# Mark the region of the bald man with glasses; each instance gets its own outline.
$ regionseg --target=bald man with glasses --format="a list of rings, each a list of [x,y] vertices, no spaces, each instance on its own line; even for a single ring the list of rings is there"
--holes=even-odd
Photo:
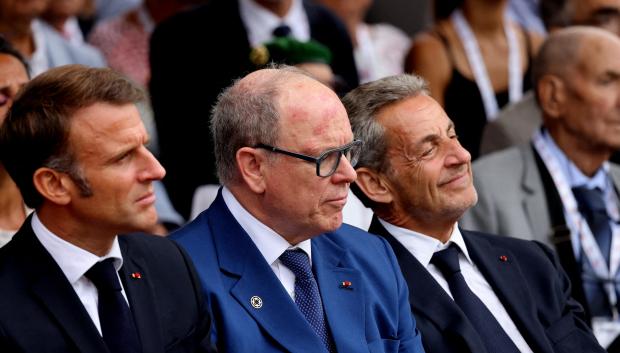
[[[194,261],[213,312],[217,349],[227,352],[423,352],[420,337],[409,309],[407,288],[394,255],[386,241],[342,223],[342,210],[347,200],[349,186],[356,178],[354,167],[359,158],[362,142],[354,139],[345,109],[339,99],[328,87],[289,66],[255,71],[223,92],[214,108],[211,122],[219,180],[223,186],[211,207],[173,236],[187,251]]]

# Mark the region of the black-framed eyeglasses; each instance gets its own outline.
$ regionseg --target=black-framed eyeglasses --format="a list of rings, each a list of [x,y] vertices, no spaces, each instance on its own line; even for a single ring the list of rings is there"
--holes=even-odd
[[[337,170],[342,156],[343,156],[348,160],[352,167],[355,167],[360,155],[363,142],[360,140],[355,140],[350,143],[343,146],[327,150],[320,154],[318,157],[314,157],[285,150],[272,146],[260,143],[253,147],[256,148],[261,148],[273,152],[304,160],[304,161],[313,162],[316,164],[316,174],[320,177],[329,177]]]

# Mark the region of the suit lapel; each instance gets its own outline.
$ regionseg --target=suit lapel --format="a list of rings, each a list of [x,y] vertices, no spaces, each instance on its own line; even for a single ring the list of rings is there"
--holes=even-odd
[[[289,351],[307,351],[311,348],[315,351],[324,346],[318,337],[288,294],[248,235],[237,222],[227,208],[224,202],[220,193],[208,211],[208,215],[216,250],[220,264],[220,268],[223,273],[239,279],[230,289],[231,294],[264,331]],[[256,297],[261,299],[260,307],[257,303]]]
[[[529,233],[534,237],[531,239],[540,241],[546,244],[551,244],[551,222],[543,188],[542,188],[540,175],[537,167],[535,153],[532,146],[526,146],[521,152],[523,158],[524,172],[522,183],[523,195],[524,195],[522,207],[529,220],[530,229],[523,230],[523,234]]]
[[[76,293],[57,264],[38,240],[31,229],[31,217],[29,217],[14,238],[16,252],[24,254],[22,268],[32,284],[32,289],[35,296],[50,313],[60,330],[64,331],[80,352],[107,353],[108,351],[100,335]]]
[[[454,335],[461,337],[466,344],[469,352],[485,352],[484,345],[479,336],[465,315],[450,297],[428,272],[403,245],[398,242],[381,224],[374,215],[369,231],[385,238],[391,246],[397,258],[401,270],[409,288],[409,300],[412,311],[419,320],[423,319],[433,323],[439,332],[450,332]],[[422,336],[424,327],[421,326]]]
[[[545,330],[536,317],[536,310],[532,304],[533,300],[528,290],[527,281],[521,274],[517,259],[508,249],[493,245],[485,239],[477,237],[473,238],[472,234],[465,230],[461,230],[463,237],[472,260],[489,283],[530,347],[537,352],[554,352],[544,334]],[[503,262],[500,258],[508,259]]]
[[[124,240],[119,236],[119,241],[121,248],[124,263],[119,273],[128,299],[133,317],[144,352],[163,352],[164,345],[161,339],[161,330],[157,312],[158,309],[154,301],[152,288],[150,283],[152,276],[157,274],[149,273],[148,269],[142,257],[136,255]],[[134,275],[133,278],[131,274],[139,274],[139,278]]]
[[[312,240],[312,261],[328,323],[333,337],[338,337],[334,340],[338,352],[359,352],[365,350],[365,320],[364,301],[362,288],[366,285],[362,280],[360,273],[346,264],[347,252],[324,235],[320,235]],[[342,284],[350,281],[350,286]]]

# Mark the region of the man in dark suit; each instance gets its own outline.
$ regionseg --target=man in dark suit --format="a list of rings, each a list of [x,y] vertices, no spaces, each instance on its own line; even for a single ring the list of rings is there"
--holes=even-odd
[[[301,41],[313,39],[329,48],[333,55],[331,66],[336,76],[340,78],[340,91],[345,92],[358,85],[358,81],[351,42],[344,26],[335,16],[322,7],[305,0],[213,0],[202,7],[176,15],[159,25],[152,34],[150,56],[152,77],[150,84],[150,89],[160,145],[160,158],[168,173],[165,183],[175,208],[184,216],[188,217],[194,191],[200,184],[217,184],[213,146],[209,130],[209,113],[219,93],[235,79],[254,70],[256,66],[250,59],[251,49],[273,39],[276,35],[288,34]],[[194,156],[197,152],[202,156],[198,161]]]
[[[353,167],[359,155],[361,141],[354,140],[344,108],[332,90],[297,69],[287,68],[256,70],[224,91],[214,109],[212,118],[218,174],[224,186],[212,205],[192,222],[172,235],[188,252],[194,261],[213,313],[217,347],[223,352],[423,352],[419,335],[409,311],[407,299],[408,291],[393,254],[386,242],[354,227],[342,225],[342,209],[346,202],[349,184],[357,177]]]
[[[573,297],[583,305],[594,332],[600,342],[612,352],[620,352],[620,327],[618,296],[620,292],[619,250],[615,247],[620,244],[620,203],[617,190],[620,183],[620,165],[607,162],[611,155],[620,148],[620,66],[617,59],[620,54],[620,38],[606,31],[591,27],[570,27],[554,33],[545,42],[534,65],[537,101],[542,111],[543,122],[528,144],[520,145],[488,156],[474,164],[475,182],[479,195],[479,203],[464,215],[462,223],[466,228],[497,233],[508,236],[537,240],[554,247],[573,285]]]
[[[471,155],[459,144],[454,125],[438,103],[428,95],[425,81],[417,76],[398,75],[365,84],[348,93],[343,100],[350,117],[355,136],[366,141],[357,168],[358,178],[356,182],[363,200],[376,213],[369,231],[386,239],[393,248],[410,290],[409,300],[427,352],[489,352],[603,352],[584,321],[581,306],[570,297],[570,283],[553,252],[542,244],[463,230],[458,227],[457,220],[469,208],[475,204],[477,196],[472,182]]]
[[[0,131],[0,147],[2,162],[19,188],[27,205],[35,210],[8,244],[0,252],[0,352],[115,352],[202,352],[210,350],[210,319],[195,272],[188,257],[178,245],[164,238],[144,235],[117,236],[117,234],[144,230],[155,224],[157,216],[154,206],[155,199],[152,182],[163,178],[165,171],[145,146],[149,140],[135,105],[145,94],[126,78],[108,69],[96,69],[73,65],[50,70],[31,81],[17,97]]]

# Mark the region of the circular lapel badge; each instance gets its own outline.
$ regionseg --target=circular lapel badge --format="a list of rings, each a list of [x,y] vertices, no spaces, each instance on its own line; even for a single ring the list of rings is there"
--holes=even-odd
[[[258,296],[252,296],[250,300],[250,302],[253,308],[258,309],[259,309],[262,307],[263,303],[262,299]]]

